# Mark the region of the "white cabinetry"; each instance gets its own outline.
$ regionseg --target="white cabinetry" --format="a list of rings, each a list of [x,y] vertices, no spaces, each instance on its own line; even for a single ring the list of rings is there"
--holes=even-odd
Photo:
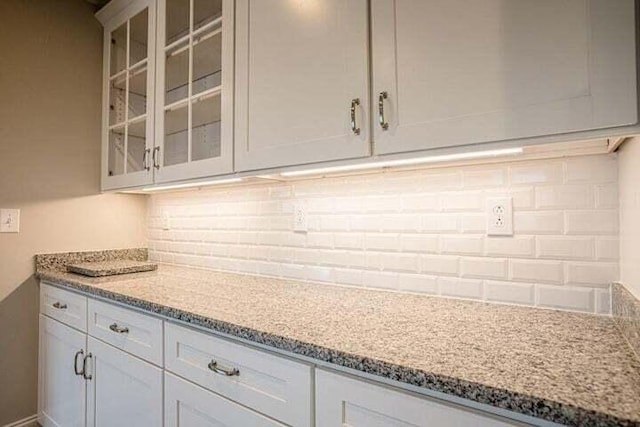
[[[39,381],[38,402],[39,422],[44,427],[80,427],[85,425],[86,403],[86,385],[80,370],[82,366],[87,337],[85,333],[76,330],[44,315],[40,315],[39,326],[40,330],[39,341]]]
[[[242,171],[360,157],[370,155],[368,53],[367,0],[282,1],[237,0],[236,5],[236,87],[235,141],[236,170]],[[350,111],[353,106],[354,124],[352,128]]]
[[[464,1],[418,0],[372,0],[372,52],[375,153],[383,154],[539,136],[635,124],[637,117],[635,29],[634,0],[523,0],[515,1],[493,0]],[[383,110],[384,119],[379,112],[379,104]]]
[[[496,418],[429,399],[423,398],[333,373],[321,370],[316,370],[316,426],[321,427],[428,427],[432,426],[447,427],[462,427],[466,426],[483,427],[504,427],[515,425]]]
[[[88,343],[88,349],[90,356],[86,367],[88,380],[87,407],[87,427],[119,427],[123,426],[152,427],[161,426],[163,409],[162,402],[163,387],[162,370],[150,364],[89,336]]]

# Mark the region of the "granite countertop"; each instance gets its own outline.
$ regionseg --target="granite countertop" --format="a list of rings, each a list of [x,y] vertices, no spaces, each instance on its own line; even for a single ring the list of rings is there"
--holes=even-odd
[[[64,286],[290,352],[413,385],[559,423],[578,426],[640,425],[640,363],[610,318],[590,315],[343,287],[160,265],[157,271],[110,277],[91,278],[61,271],[40,269],[39,278]]]

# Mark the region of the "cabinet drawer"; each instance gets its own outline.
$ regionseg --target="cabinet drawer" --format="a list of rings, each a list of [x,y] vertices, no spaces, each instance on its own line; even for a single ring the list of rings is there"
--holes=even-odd
[[[90,299],[88,305],[88,331],[89,335],[96,337],[120,349],[162,367],[162,339],[163,329],[162,320],[157,318],[113,305]]]
[[[293,426],[309,426],[311,422],[311,367],[285,358],[276,356],[200,332],[173,324],[167,323],[165,330],[165,368],[206,388],[257,411]]]
[[[40,312],[63,323],[82,331],[87,332],[87,298],[83,296],[43,283],[42,282],[40,290]]]
[[[194,426],[209,427],[226,427],[245,426],[264,427],[285,426],[277,422],[252,411],[169,373],[165,373],[165,427]]]
[[[428,427],[432,426],[447,427],[471,426],[478,427],[504,427],[520,425],[504,419],[441,401],[417,396],[323,370],[316,370],[316,425],[324,427],[343,426],[364,427],[403,426]]]

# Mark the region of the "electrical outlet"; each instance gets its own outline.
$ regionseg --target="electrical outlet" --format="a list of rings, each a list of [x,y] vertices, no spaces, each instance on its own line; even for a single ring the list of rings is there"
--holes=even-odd
[[[20,209],[0,209],[0,233],[18,233],[20,228]]]
[[[171,224],[171,218],[169,213],[167,212],[163,212],[161,222],[161,228],[166,231],[166,230],[170,230]]]
[[[295,204],[294,208],[293,217],[293,230],[296,232],[307,232],[308,226],[307,207],[305,203],[301,202]]]
[[[487,200],[486,213],[487,224],[486,227],[488,236],[513,236],[513,220],[512,197],[501,197],[499,198],[491,198]]]

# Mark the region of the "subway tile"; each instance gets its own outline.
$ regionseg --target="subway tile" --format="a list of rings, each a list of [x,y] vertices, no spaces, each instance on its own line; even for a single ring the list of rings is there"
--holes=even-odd
[[[390,289],[397,289],[398,285],[398,274],[396,273],[385,272],[375,271],[365,271],[363,274],[363,286],[368,287],[375,288]]]
[[[571,263],[567,263],[566,273],[567,275],[566,282],[570,284],[587,284],[602,286],[608,286],[613,282],[619,280],[618,269],[618,263],[583,263],[573,262]]]
[[[593,289],[579,287],[559,286],[537,285],[537,305],[542,307],[566,310],[572,310],[593,313],[595,308],[595,293]]]
[[[307,238],[307,246],[315,248],[332,248],[334,243],[333,242],[333,234],[329,233],[324,233],[310,232],[306,234]]]
[[[536,187],[535,192],[536,209],[582,209],[595,207],[593,186],[587,185],[565,185],[563,186],[554,186]]]
[[[398,288],[400,291],[421,293],[436,295],[438,292],[437,276],[426,275],[422,274],[398,274]]]
[[[421,231],[429,233],[436,233],[457,232],[458,228],[457,219],[455,215],[441,214],[428,214],[421,217]]]
[[[566,182],[570,183],[581,182],[592,182],[596,183],[617,182],[617,161],[615,156],[590,156],[578,158],[570,158],[565,161],[565,174]]]
[[[464,188],[475,188],[498,187],[506,185],[506,172],[505,168],[492,166],[490,167],[478,167],[468,168],[463,171],[463,184]]]
[[[516,281],[553,283],[558,284],[563,283],[563,266],[561,262],[551,261],[527,260],[510,260],[510,278]]]
[[[438,252],[439,246],[439,240],[438,236],[429,234],[401,234],[399,239],[400,245],[400,250],[403,252],[432,253]]]
[[[481,255],[483,251],[483,238],[475,236],[452,236],[449,235],[440,237],[440,249],[442,253],[449,254],[460,254]]]
[[[532,236],[507,236],[503,237],[489,237],[485,239],[485,254],[489,256],[522,257],[533,257],[535,252],[535,238]]]
[[[617,182],[612,184],[608,184],[598,185],[595,187],[596,197],[596,208],[601,209],[614,209],[618,207],[619,203],[619,194]]]
[[[443,211],[453,212],[462,211],[481,211],[483,208],[483,201],[482,192],[478,191],[466,191],[462,192],[443,193],[441,196],[441,206]]]
[[[459,257],[454,256],[434,255],[423,255],[420,259],[420,272],[435,275],[439,274],[450,275],[458,275],[459,269]]]
[[[357,233],[335,233],[334,236],[334,244],[336,248],[343,249],[363,249],[364,245],[364,239],[363,234]]]
[[[596,259],[604,261],[606,260],[611,261],[618,261],[620,258],[619,254],[620,246],[620,240],[616,237],[604,237],[600,238],[596,238]]]
[[[509,177],[511,185],[520,185],[561,183],[563,179],[563,165],[561,161],[538,161],[523,163],[515,163],[509,167]]]
[[[566,230],[567,234],[582,235],[615,235],[618,231],[618,222],[619,220],[617,211],[586,211],[566,212],[565,215]]]
[[[563,259],[593,259],[595,255],[595,243],[593,238],[568,237],[562,236],[537,236],[537,256],[540,258],[565,260]]]
[[[358,269],[353,269],[335,268],[335,280],[337,284],[349,285],[356,286],[363,286],[363,271]]]
[[[471,278],[507,279],[508,265],[507,260],[503,259],[490,258],[486,257],[479,257],[475,258],[469,257],[462,257],[460,260],[460,273],[462,277]]]
[[[437,279],[440,292],[440,295],[464,298],[477,299],[481,299],[483,296],[483,283],[479,280],[474,280],[440,277]]]
[[[414,254],[385,253],[381,253],[380,263],[383,270],[401,271],[412,272],[417,272],[419,269],[419,263],[420,259],[418,255]]]
[[[434,193],[420,193],[416,194],[404,195],[401,200],[401,208],[403,212],[419,212],[440,211],[440,199],[438,195]]]
[[[534,305],[535,301],[535,287],[533,284],[506,282],[508,281],[485,281],[485,298],[489,301],[513,304]]]
[[[514,234],[562,234],[564,225],[564,221],[562,212],[514,212]]]
[[[612,310],[611,305],[611,293],[610,287],[603,289],[595,289],[595,310],[597,314],[605,314],[603,315],[611,314]]]

